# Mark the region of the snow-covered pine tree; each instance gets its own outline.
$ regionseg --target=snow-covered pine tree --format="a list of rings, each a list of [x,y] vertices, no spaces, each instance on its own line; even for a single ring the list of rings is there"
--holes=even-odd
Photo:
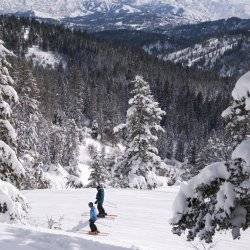
[[[67,186],[70,187],[80,188],[84,186],[83,185],[79,178],[81,174],[81,171],[78,166],[79,151],[80,141],[80,129],[78,128],[76,123],[74,119],[70,119],[65,122],[64,126],[66,137],[66,141],[64,149],[63,159],[63,163],[64,167],[70,175],[67,179],[68,179]]]
[[[50,128],[50,140],[49,145],[50,143],[50,157],[51,163],[55,165],[60,164],[61,164],[64,152],[64,150],[66,142],[66,136],[64,132],[64,128],[60,125],[53,124]]]
[[[74,171],[73,169],[77,164],[77,160],[79,155],[80,135],[80,129],[78,128],[74,119],[67,119],[63,124],[64,130],[66,135],[65,142],[64,152],[62,158],[62,164],[65,166],[69,166],[74,167],[68,172],[71,174],[77,174],[78,169]]]
[[[97,121],[95,119],[92,123],[91,132],[91,137],[94,139],[98,139],[99,131],[99,126]]]
[[[19,157],[23,155],[28,153],[33,157],[38,158],[36,147],[39,141],[37,131],[38,124],[42,115],[39,111],[39,90],[37,86],[36,80],[28,63],[22,61],[18,63],[18,67],[16,70],[16,81],[17,89],[19,96],[19,103],[16,107],[14,116],[16,125],[16,129],[18,136],[18,149]]]
[[[11,117],[12,113],[11,107],[14,103],[18,102],[18,96],[16,92],[12,86],[14,82],[12,78],[9,74],[8,67],[12,67],[6,60],[6,55],[12,55],[12,53],[5,48],[2,41],[0,41],[0,157],[1,161],[0,172],[0,179],[11,183],[17,187],[20,187],[25,172],[23,167],[17,158],[15,150],[16,145],[17,137],[15,130],[9,121]]]
[[[249,72],[245,75],[237,82],[235,87],[232,93],[233,99],[234,99],[231,106],[223,112],[222,116],[226,119],[228,120],[227,129],[228,134],[232,137],[233,141],[233,144],[234,148],[243,140],[247,137],[246,136],[250,134],[250,118],[249,114],[250,104],[249,102],[250,98],[249,76]]]
[[[110,120],[109,120],[105,123],[102,133],[102,142],[107,144],[114,145],[117,143],[116,137],[114,131],[112,124]]]
[[[158,103],[154,99],[151,93],[149,84],[140,76],[136,76],[133,82],[134,88],[132,92],[133,96],[129,101],[130,108],[128,109],[127,114],[126,123],[118,126],[115,130],[116,132],[125,128],[126,130],[126,149],[123,155],[116,165],[116,174],[119,179],[119,184],[123,187],[148,188],[155,188],[158,184],[156,175],[157,171],[162,168],[164,164],[158,155],[158,151],[155,145],[158,139],[157,132],[164,131],[160,124],[163,115],[165,115],[165,112],[161,110]]]
[[[38,128],[42,121],[42,115],[39,110],[39,90],[37,86],[36,80],[31,69],[29,64],[25,60],[21,60],[16,62],[15,69],[16,87],[19,94],[19,103],[15,107],[13,116],[15,120],[15,124],[18,137],[18,143],[17,148],[18,156],[23,165],[25,169],[26,174],[22,184],[22,188],[26,189],[41,188],[45,188],[49,187],[48,181],[44,177],[43,171],[40,166],[41,158],[43,158],[39,154],[37,149],[41,141],[38,137]]]
[[[209,243],[211,242],[216,231],[225,230],[232,230],[233,239],[240,238],[240,229],[247,229],[250,225],[250,132],[250,71],[237,82],[232,94],[234,99],[232,104],[227,110],[223,112],[223,117],[229,119],[229,128],[232,133],[235,142],[240,142],[233,152],[230,160],[226,162],[218,162],[206,167],[196,176],[190,180],[187,184],[182,186],[176,199],[174,205],[174,215],[172,219],[173,232],[180,235],[188,231],[187,236],[188,240],[193,240],[197,237]]]
[[[105,148],[102,148],[101,152],[97,152],[99,151],[97,149],[92,147],[90,151],[91,159],[92,157],[91,168],[92,170],[89,179],[89,184],[88,186],[92,187],[96,187],[99,185],[105,185],[109,179],[110,174],[108,173],[106,164],[105,153]]]
[[[185,146],[183,140],[179,139],[176,143],[174,153],[174,158],[179,161],[182,162],[184,162],[185,158]]]
[[[87,93],[86,89],[86,85],[83,79],[82,78],[82,74],[80,70],[80,69],[75,66],[74,66],[70,68],[70,74],[69,78],[70,84],[69,94],[71,94],[72,101],[70,107],[69,107],[72,119],[73,117],[75,121],[78,126],[82,124],[84,116],[85,106],[85,97]]]
[[[13,184],[17,187],[21,187],[22,179],[25,174],[25,170],[17,158],[15,150],[16,140],[16,134],[14,129],[10,123],[9,120],[12,114],[11,106],[19,100],[16,92],[12,86],[14,82],[7,69],[12,66],[6,61],[6,56],[12,56],[13,54],[5,48],[2,41],[0,39],[0,222],[22,221],[26,217],[28,210],[28,206],[23,196],[12,184]]]
[[[42,116],[38,124],[38,129],[37,133],[38,133],[39,142],[37,145],[37,151],[40,158],[40,163],[41,161],[44,165],[48,165],[51,164],[50,149],[50,144],[47,142],[50,142],[50,136],[51,132],[50,132],[52,124],[51,126],[51,123],[43,116]]]
[[[199,173],[199,169],[200,170],[197,165],[197,158],[198,158],[197,154],[198,152],[197,147],[195,142],[191,142],[188,147],[186,152],[187,156],[185,160],[181,165],[180,172],[179,174],[182,181],[186,181],[188,180]]]

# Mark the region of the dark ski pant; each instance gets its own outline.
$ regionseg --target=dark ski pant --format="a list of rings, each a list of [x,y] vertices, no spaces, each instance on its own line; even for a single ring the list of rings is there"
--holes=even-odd
[[[99,211],[98,217],[105,217],[105,215],[107,215],[103,207],[103,204],[99,203],[97,205],[98,213]]]
[[[91,219],[89,220],[89,224],[91,231],[92,232],[96,232],[97,230],[97,228],[95,224],[95,220]]]

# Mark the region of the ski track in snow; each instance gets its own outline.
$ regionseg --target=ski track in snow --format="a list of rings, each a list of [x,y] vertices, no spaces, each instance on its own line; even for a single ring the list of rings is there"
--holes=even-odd
[[[190,243],[186,241],[184,237],[179,237],[171,233],[171,227],[169,224],[169,220],[172,214],[172,204],[179,187],[169,187],[164,190],[153,191],[133,190],[106,189],[106,209],[109,214],[119,214],[115,220],[107,219],[101,219],[97,221],[97,226],[101,232],[108,232],[109,236],[90,236],[83,234],[83,230],[88,230],[88,215],[82,216],[82,213],[88,213],[89,210],[87,205],[89,201],[95,201],[96,189],[68,190],[36,190],[23,192],[32,206],[29,222],[33,227],[15,226],[10,226],[6,224],[0,224],[0,250],[40,250],[44,249],[53,250],[65,249],[70,250],[93,249],[97,250],[116,249],[125,249],[123,247],[144,250],[179,250],[194,249],[193,245],[198,246],[198,249],[203,249],[201,243],[197,242]],[[250,230],[242,232],[242,239],[233,241],[229,232],[218,235],[215,239],[215,245],[213,249],[224,250],[249,250],[250,236]],[[51,230],[47,229],[47,218],[59,219],[62,215],[64,219],[62,222],[62,230]]]

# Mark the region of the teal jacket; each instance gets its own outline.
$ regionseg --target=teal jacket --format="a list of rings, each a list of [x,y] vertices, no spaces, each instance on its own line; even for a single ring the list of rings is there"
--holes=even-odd
[[[97,212],[95,207],[92,207],[90,210],[90,220],[95,221],[97,220]]]

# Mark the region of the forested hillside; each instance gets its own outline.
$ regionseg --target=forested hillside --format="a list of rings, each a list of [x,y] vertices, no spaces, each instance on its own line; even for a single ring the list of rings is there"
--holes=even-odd
[[[77,176],[76,161],[79,143],[82,139],[82,128],[87,126],[91,129],[92,124],[99,124],[93,127],[100,136],[100,140],[106,143],[116,144],[118,139],[113,134],[113,127],[125,121],[131,89],[131,82],[136,75],[140,75],[149,82],[153,94],[166,114],[161,123],[166,132],[162,133],[158,145],[161,158],[175,159],[191,165],[195,168],[201,168],[205,163],[200,152],[207,144],[209,138],[218,138],[224,140],[223,130],[224,126],[221,117],[221,113],[228,104],[231,90],[234,83],[233,79],[222,79],[212,72],[205,73],[177,66],[171,63],[165,62],[147,54],[142,50],[95,40],[92,36],[79,31],[75,31],[59,26],[50,25],[27,19],[3,16],[0,19],[0,38],[5,41],[5,46],[14,52],[17,57],[13,59],[13,74],[16,80],[16,89],[20,96],[20,104],[16,109],[23,112],[16,112],[16,125],[19,136],[18,152],[24,161],[28,161],[36,171],[40,182],[29,182],[36,187],[45,187],[49,184],[43,179],[41,171],[46,171],[52,166],[61,166],[59,171],[66,171],[71,174],[73,179]],[[25,157],[27,152],[32,154],[32,159]]]
[[[250,26],[250,19],[229,18],[210,22],[204,22],[196,24],[177,26],[179,27],[157,28],[151,32],[132,30],[106,30],[93,34],[99,39],[103,39],[119,43],[124,43],[136,47],[142,47],[148,53],[154,55],[163,60],[181,64],[190,67],[206,71],[213,71],[224,77],[229,76],[238,78],[243,74],[247,72],[250,66],[249,62],[250,34],[249,30]]]

